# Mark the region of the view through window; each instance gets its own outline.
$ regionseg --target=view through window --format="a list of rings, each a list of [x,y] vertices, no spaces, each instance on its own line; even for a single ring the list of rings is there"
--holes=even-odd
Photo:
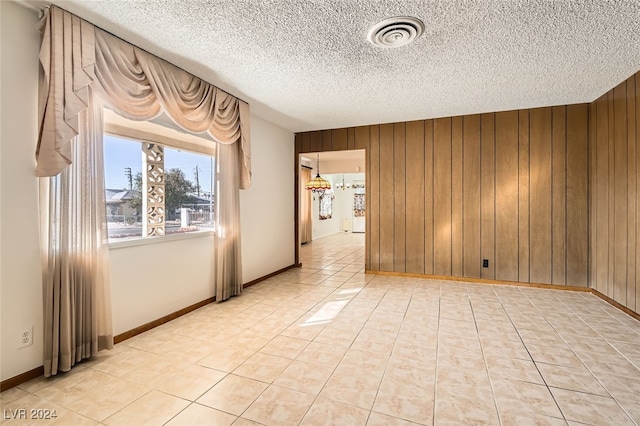
[[[111,241],[213,229],[213,214],[215,207],[214,191],[212,191],[215,162],[215,157],[160,145],[137,141],[104,134],[104,150],[105,184],[108,234]],[[145,161],[145,157],[155,160],[162,159],[165,163],[159,167],[151,161]],[[162,231],[154,231],[158,225],[162,225]],[[146,194],[147,200],[142,198]]]

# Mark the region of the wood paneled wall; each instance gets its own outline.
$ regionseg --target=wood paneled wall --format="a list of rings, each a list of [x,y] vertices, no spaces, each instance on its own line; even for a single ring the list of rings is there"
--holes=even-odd
[[[640,133],[640,73],[637,73],[589,105],[590,141],[591,216],[590,225],[591,260],[592,270],[590,286],[619,303],[636,312],[640,311],[640,259],[640,223],[638,219],[640,171],[640,150],[637,143]]]
[[[366,268],[371,270],[479,278],[587,287],[589,274],[588,154],[589,108],[587,104],[575,105],[474,115],[310,132],[296,134],[296,153],[365,148],[367,153],[367,203]],[[482,259],[489,259],[489,268],[482,268]]]

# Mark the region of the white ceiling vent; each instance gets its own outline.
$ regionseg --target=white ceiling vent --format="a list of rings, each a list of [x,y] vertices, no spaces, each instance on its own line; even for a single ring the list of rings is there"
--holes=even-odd
[[[416,18],[410,17],[392,17],[384,20],[374,25],[368,32],[368,40],[374,45],[385,48],[393,48],[409,44],[422,34],[424,30],[424,25],[422,21]]]

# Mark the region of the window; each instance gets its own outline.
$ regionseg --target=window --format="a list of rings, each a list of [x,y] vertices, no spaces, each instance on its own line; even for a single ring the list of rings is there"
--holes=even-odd
[[[110,242],[126,239],[152,237],[212,229],[215,198],[213,188],[215,161],[213,156],[177,149],[160,144],[138,141],[122,137],[104,134],[105,189],[106,195],[108,234]]]

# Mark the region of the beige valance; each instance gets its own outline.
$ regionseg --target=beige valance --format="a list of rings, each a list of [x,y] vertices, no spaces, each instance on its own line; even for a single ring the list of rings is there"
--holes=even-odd
[[[164,112],[181,128],[194,134],[208,133],[215,141],[225,144],[239,143],[241,168],[240,188],[249,188],[251,176],[250,143],[250,113],[248,104],[175,66],[128,43],[53,5],[48,11],[41,25],[43,36],[40,58],[44,71],[41,82],[46,90],[40,90],[47,98],[40,101],[40,133],[36,155],[38,176],[54,176],[72,162],[70,143],[72,138],[78,134],[78,114],[88,106],[89,84],[106,105],[125,118],[142,121],[154,118]]]

